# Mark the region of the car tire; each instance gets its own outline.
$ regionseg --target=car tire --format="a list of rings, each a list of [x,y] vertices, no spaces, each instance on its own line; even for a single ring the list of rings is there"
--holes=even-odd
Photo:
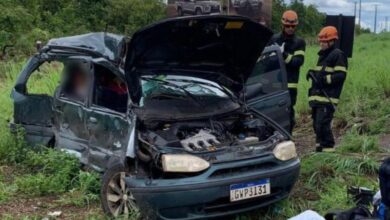
[[[184,14],[182,10],[183,9],[179,7],[177,10],[178,17],[179,16],[183,16]]]
[[[136,203],[135,199],[126,185],[124,180],[125,176],[129,176],[130,174],[128,167],[118,163],[119,164],[115,164],[106,170],[102,178],[102,183],[100,195],[102,206],[104,213],[111,217],[117,218],[118,217],[122,217],[125,219],[140,219],[141,217],[139,209]]]
[[[201,9],[197,8],[195,11],[195,15],[202,15],[202,13]]]

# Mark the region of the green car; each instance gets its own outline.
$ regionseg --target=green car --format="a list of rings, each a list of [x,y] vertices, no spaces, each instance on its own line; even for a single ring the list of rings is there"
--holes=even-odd
[[[102,206],[105,212],[113,217],[134,215],[152,219],[201,219],[236,214],[268,205],[287,197],[298,178],[300,162],[297,156],[294,143],[286,130],[289,126],[289,97],[283,59],[278,47],[265,47],[272,33],[269,29],[244,17],[219,15],[215,16],[188,17],[169,19],[153,24],[138,31],[130,38],[108,33],[96,33],[53,39],[28,61],[13,89],[14,113],[11,129],[24,127],[26,140],[30,143],[51,146],[76,156],[84,166],[103,173],[101,193]],[[61,79],[52,95],[29,94],[26,84],[40,66],[53,62],[61,63],[63,67]]]

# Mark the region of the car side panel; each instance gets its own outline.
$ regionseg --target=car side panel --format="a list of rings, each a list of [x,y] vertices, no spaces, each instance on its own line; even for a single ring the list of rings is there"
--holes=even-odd
[[[74,155],[79,158],[81,163],[86,164],[88,163],[88,133],[86,128],[85,119],[85,110],[86,108],[83,104],[70,101],[71,100],[57,99],[54,104],[55,114],[56,148],[62,149]]]
[[[126,153],[129,137],[129,131],[131,123],[124,115],[117,114],[113,112],[107,111],[104,109],[99,109],[99,107],[94,108],[86,112],[87,118],[87,126],[89,134],[89,164],[92,168],[96,170],[101,171],[105,170],[109,160],[112,155],[116,154],[123,155]]]
[[[289,110],[288,106],[292,105],[291,104],[289,96],[289,92],[286,90],[287,91],[276,92],[278,93],[271,94],[268,96],[262,97],[257,99],[253,99],[248,102],[248,105],[263,113],[272,119],[276,122],[281,126],[287,130],[289,130],[290,126],[289,115]]]
[[[182,7],[183,5],[183,10],[186,14],[187,13],[193,14],[194,13],[195,3],[196,2],[192,2],[188,0],[189,1],[183,1]]]

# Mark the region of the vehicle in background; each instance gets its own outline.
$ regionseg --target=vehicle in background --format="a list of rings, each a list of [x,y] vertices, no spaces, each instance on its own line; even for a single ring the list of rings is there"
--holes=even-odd
[[[221,13],[221,6],[219,1],[211,0],[178,0],[180,1],[176,1],[176,8],[178,16],[183,16],[184,14],[195,15],[217,14]]]
[[[235,8],[239,11],[246,10],[261,10],[263,3],[263,1],[261,0],[231,0],[234,8]]]

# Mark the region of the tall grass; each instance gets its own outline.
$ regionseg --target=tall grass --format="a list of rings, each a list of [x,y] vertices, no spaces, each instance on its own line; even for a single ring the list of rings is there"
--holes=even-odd
[[[25,143],[23,137],[23,130],[21,129],[14,135],[10,134],[8,124],[12,117],[13,108],[10,96],[13,86],[18,76],[24,65],[25,61],[19,62],[0,63],[0,137],[0,167],[11,167],[19,172],[9,174],[7,183],[2,176],[2,169],[0,169],[0,203],[9,202],[11,198],[34,196],[54,195],[58,196],[58,203],[68,205],[68,204],[81,206],[98,201],[98,194],[100,187],[99,176],[94,173],[87,173],[80,170],[80,165],[77,159],[69,155],[59,151],[42,147],[38,147],[32,148]],[[43,94],[52,95],[60,80],[61,72],[63,65],[60,63],[51,62],[53,63],[42,65],[39,70],[32,74],[27,85],[27,91],[31,94]],[[7,218],[6,213],[0,213],[0,218]]]

